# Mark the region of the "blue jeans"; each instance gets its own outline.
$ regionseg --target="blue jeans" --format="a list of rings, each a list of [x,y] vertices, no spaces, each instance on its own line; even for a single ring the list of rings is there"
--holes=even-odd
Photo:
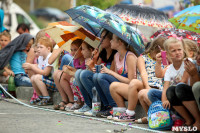
[[[71,55],[67,54],[66,54],[62,57],[61,61],[60,70],[62,70],[63,65],[68,65],[74,67],[73,62],[73,57]],[[71,60],[71,64],[70,62]],[[70,64],[69,65],[69,63],[70,63]]]
[[[149,90],[147,94],[148,98],[152,103],[156,101],[161,101],[162,93],[162,91],[157,89],[152,88],[152,89]]]
[[[92,93],[92,89],[94,86],[93,79],[93,75],[94,75],[92,71],[79,69],[79,70],[76,71],[75,76],[76,83],[77,83],[82,94],[84,98],[85,103],[90,107],[92,107],[92,100],[93,96]]]
[[[93,76],[93,78],[94,84],[100,97],[100,98],[102,101],[105,107],[106,106],[110,106],[115,107],[117,106],[110,93],[109,88],[110,84],[113,82],[119,82],[119,80],[112,76],[108,74],[102,73],[95,73]]]
[[[30,79],[27,74],[16,74],[14,78],[15,82],[15,85],[18,86],[25,86],[32,87],[32,84]]]

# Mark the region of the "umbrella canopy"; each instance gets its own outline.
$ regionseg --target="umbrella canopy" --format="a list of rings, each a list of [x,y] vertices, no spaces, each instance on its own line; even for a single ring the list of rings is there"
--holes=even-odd
[[[115,15],[102,10],[96,7],[84,5],[73,8],[69,9],[70,10],[65,11],[74,21],[78,22],[77,19],[77,18],[84,17],[90,20],[91,21],[96,23],[102,27],[101,32],[103,28],[104,28],[108,30],[119,37],[120,38],[127,42],[130,46],[132,46],[138,55],[140,55],[144,50],[143,40],[142,40],[140,35],[122,20],[122,19]],[[83,21],[82,23],[84,23]]]
[[[120,4],[119,4],[117,4],[105,10],[119,16],[123,20],[128,23],[132,23],[133,24],[149,26],[153,27],[164,28],[173,28],[173,25],[168,21],[168,17],[163,13],[165,12],[160,11],[150,7],[139,5]]]
[[[177,37],[181,37],[189,39],[197,42],[199,46],[200,44],[200,34],[199,34],[195,32],[190,31],[181,29],[171,28],[173,29],[165,29],[159,30],[152,35],[151,38],[152,39],[160,35],[166,36],[169,37],[173,37],[173,35],[176,35]]]
[[[81,26],[77,26],[70,24],[66,22],[60,21],[62,22],[59,22],[49,23],[46,29],[45,30],[46,33],[56,42],[59,47],[61,47],[67,51],[70,51],[70,45],[73,41],[77,39],[81,39],[86,42],[90,45],[95,48],[99,45],[101,39],[95,36],[91,33],[82,27]]]
[[[199,33],[200,33],[200,5],[195,6],[191,7],[185,9],[181,11],[172,18],[168,20],[176,26],[176,28],[180,29],[184,29],[192,31]]]

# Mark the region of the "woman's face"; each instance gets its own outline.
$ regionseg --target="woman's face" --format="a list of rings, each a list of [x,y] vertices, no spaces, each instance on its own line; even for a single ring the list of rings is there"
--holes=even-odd
[[[87,44],[86,45],[83,41],[82,46],[82,48],[81,52],[85,59],[88,58],[90,58],[92,55],[92,50],[88,49]]]
[[[169,56],[173,62],[175,61],[179,61],[183,59],[184,58],[184,54],[182,45],[179,43],[172,43],[174,44],[170,44],[169,47],[169,51],[168,52]]]
[[[81,48],[80,48],[73,44],[71,44],[71,55],[74,56],[74,59],[77,59],[81,57],[82,56],[83,56],[81,52]]]
[[[11,40],[7,37],[3,35],[2,35],[0,39],[0,44],[2,49],[6,46],[7,46],[10,41]]]
[[[110,45],[110,39],[106,36],[102,42],[101,44],[101,48],[105,48],[105,49],[110,47],[111,43]],[[101,36],[101,40],[102,40],[106,33],[106,31],[105,31],[103,32],[102,32]]]

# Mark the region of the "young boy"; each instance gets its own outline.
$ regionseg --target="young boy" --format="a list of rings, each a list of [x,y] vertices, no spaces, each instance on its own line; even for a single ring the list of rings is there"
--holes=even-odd
[[[33,86],[34,87],[39,98],[35,100],[35,103],[37,103],[37,105],[41,105],[42,106],[52,104],[51,100],[50,102],[50,97],[48,93],[47,89],[50,89],[54,91],[56,90],[55,85],[51,76],[52,74],[53,66],[49,64],[48,63],[49,58],[51,55],[52,50],[53,48],[52,43],[49,38],[45,37],[41,37],[38,42],[37,46],[38,54],[39,54],[38,61],[38,65],[27,63],[26,63],[22,66],[26,69],[31,70],[36,74],[31,77],[31,81]]]

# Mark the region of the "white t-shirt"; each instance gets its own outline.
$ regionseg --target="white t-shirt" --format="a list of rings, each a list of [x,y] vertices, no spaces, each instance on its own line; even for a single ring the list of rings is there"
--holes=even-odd
[[[44,61],[43,56],[39,56],[38,59],[38,67],[43,70],[48,66],[54,67],[52,66],[54,65],[50,65],[48,62],[49,58],[50,57],[52,53],[49,53],[45,60]]]
[[[183,61],[179,69],[177,70],[174,68],[173,64],[170,65],[166,71],[164,78],[164,81],[170,81],[171,86],[172,85],[175,85],[179,83],[181,81],[184,71],[185,71],[184,67],[184,63]]]

